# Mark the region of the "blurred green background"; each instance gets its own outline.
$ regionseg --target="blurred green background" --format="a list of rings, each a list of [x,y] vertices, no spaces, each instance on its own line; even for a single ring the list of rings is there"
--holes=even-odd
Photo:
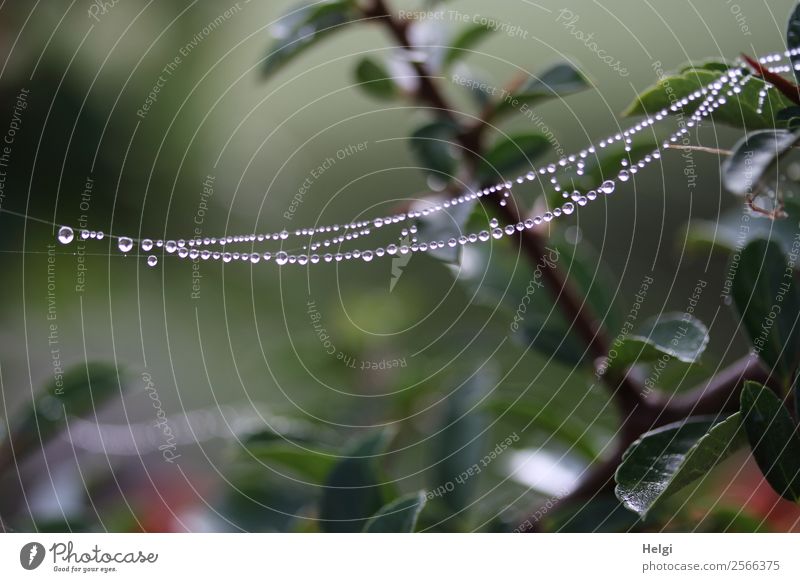
[[[445,529],[488,528],[493,519],[518,516],[540,499],[559,495],[612,438],[616,423],[606,397],[585,371],[552,361],[509,337],[509,314],[474,300],[468,289],[456,284],[450,267],[428,256],[414,256],[394,285],[391,260],[279,270],[274,264],[193,264],[167,256],[152,270],[139,257],[119,255],[108,241],[87,243],[83,276],[73,246],[56,248],[54,293],[48,297],[48,245],[54,243],[54,224],[76,224],[84,212],[90,228],[138,237],[190,237],[207,199],[201,232],[206,236],[270,231],[364,219],[393,212],[429,187],[408,147],[408,134],[429,116],[412,105],[378,103],[355,88],[352,70],[360,55],[385,55],[392,42],[379,26],[353,26],[308,51],[267,81],[259,70],[271,41],[269,28],[293,2],[151,2],[124,0],[102,11],[87,1],[60,3],[6,2],[0,10],[0,39],[5,57],[0,76],[0,130],[5,130],[21,88],[31,91],[12,149],[0,219],[3,420],[8,424],[54,376],[54,352],[67,368],[88,360],[113,362],[125,369],[129,390],[100,410],[98,420],[119,430],[114,441],[88,437],[91,443],[75,449],[63,439],[21,469],[24,497],[16,476],[4,475],[4,486],[15,491],[2,506],[22,524],[83,520],[113,529],[313,529],[313,520],[287,517],[309,515],[305,490],[288,464],[248,466],[233,435],[272,426],[296,443],[293,431],[311,430],[318,436],[309,449],[335,455],[341,445],[378,426],[393,425],[397,433],[384,467],[401,492],[436,487],[434,472],[445,457],[433,436],[451,412],[453,394],[483,365],[487,426],[476,446],[485,453],[511,434],[520,436],[516,449],[481,474],[467,517],[455,510],[429,519]],[[594,82],[594,89],[536,109],[569,153],[626,126],[619,113],[657,77],[654,60],[669,71],[688,61],[780,50],[790,1],[742,2],[739,13],[727,2],[574,2],[568,6],[515,0],[493,3],[457,0],[443,7],[520,26],[526,35],[493,34],[465,61],[492,84],[538,71],[557,61],[569,60]],[[553,234],[593,247],[611,274],[607,289],[624,314],[647,273],[656,279],[643,306],[647,314],[684,310],[699,278],[709,282],[696,313],[711,328],[710,352],[725,363],[745,353],[733,313],[718,299],[726,268],[724,256],[685,252],[685,226],[689,220],[714,220],[739,203],[720,189],[718,158],[696,155],[697,188],[689,193],[679,153],[642,173],[613,197],[555,225]],[[170,423],[180,435],[180,466],[163,462],[144,374],[151,378]],[[401,360],[405,366],[364,372],[325,352],[306,311],[313,300],[336,351],[359,362]],[[612,70],[556,20],[562,7],[581,17],[576,28],[594,34],[598,46],[624,64],[628,77]],[[366,148],[337,162],[309,188],[290,221],[283,217],[309,173],[341,149],[361,142]],[[710,128],[699,139],[706,145],[728,147],[740,133],[727,128]],[[465,110],[473,107],[465,90],[444,79],[441,85]],[[523,279],[530,276],[522,255],[498,243],[492,249],[509,255]],[[495,131],[534,131],[532,121],[513,116]],[[131,450],[130,424],[141,426],[150,446]],[[243,482],[257,490],[252,501],[230,501]],[[164,84],[148,112],[137,115],[161,75]],[[230,15],[206,35],[202,30],[228,10]],[[81,199],[91,179],[90,207],[82,212]],[[420,9],[417,2],[395,2],[396,9]],[[542,422],[531,422],[531,412],[548,411]],[[199,296],[193,296],[193,272],[199,275]],[[213,182],[213,195],[203,198],[204,183]],[[259,501],[280,511],[257,511]]]

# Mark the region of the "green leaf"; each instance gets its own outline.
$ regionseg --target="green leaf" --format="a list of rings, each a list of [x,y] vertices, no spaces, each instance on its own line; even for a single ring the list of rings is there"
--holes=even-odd
[[[469,50],[481,42],[485,37],[494,32],[494,29],[484,24],[475,24],[465,28],[461,31],[450,41],[450,45],[446,51],[443,58],[443,68],[449,67],[457,61],[467,55]]]
[[[664,500],[705,475],[713,468],[745,444],[744,433],[741,429],[741,415],[737,413],[717,424],[708,419],[691,419],[662,427],[644,434],[626,451],[615,475],[616,486],[615,493],[625,506],[639,514],[643,519]]]
[[[322,484],[334,465],[335,459],[332,455],[301,447],[301,445],[284,442],[274,442],[270,443],[247,444],[247,451],[254,457],[271,468],[278,470],[282,467],[316,484]]]
[[[617,355],[610,363],[612,368],[621,369],[639,363],[656,361],[665,354],[681,362],[688,363],[697,362],[707,346],[709,339],[707,327],[694,317],[675,313],[649,319],[632,335],[624,339],[616,349]]]
[[[755,353],[771,368],[773,375],[782,381],[785,386],[791,386],[796,373],[800,356],[800,300],[792,269],[787,269],[787,263],[778,243],[756,240],[747,245],[741,253],[733,281],[731,294]]]
[[[591,88],[590,82],[576,69],[568,63],[561,63],[553,66],[542,73],[530,79],[510,96],[497,104],[496,114],[499,115],[522,110],[524,106],[528,107],[549,99],[560,98]]]
[[[458,479],[474,466],[484,454],[483,447],[483,432],[488,424],[487,417],[478,405],[494,384],[494,376],[485,368],[481,368],[448,396],[444,403],[444,412],[440,425],[440,431],[434,440],[433,447],[436,455],[434,481],[429,489],[435,490],[450,483],[454,487],[442,496],[442,501],[453,512],[459,512],[469,507],[474,497],[479,479],[475,476],[470,476],[459,483]]]
[[[263,64],[263,74],[272,75],[294,58],[329,34],[342,29],[343,25],[354,21],[359,17],[355,0],[312,0],[295,7],[279,20],[270,30],[275,40]]]
[[[59,380],[54,380],[49,383],[43,393],[37,395],[33,404],[22,414],[18,423],[11,422],[8,429],[13,435],[13,443],[14,455],[18,460],[44,445],[50,439],[65,428],[69,418],[84,417],[95,413],[109,399],[116,394],[120,394],[124,387],[119,369],[111,364],[99,363],[90,363],[70,368]],[[0,465],[7,460],[10,453],[10,443],[6,441],[0,453]]]
[[[398,499],[382,507],[366,524],[363,531],[367,533],[413,533],[418,517],[426,503],[426,495],[422,491]]]
[[[482,161],[478,172],[482,181],[502,179],[525,168],[530,168],[532,161],[550,149],[550,142],[544,135],[537,133],[521,134],[504,137],[495,144]]]
[[[791,52],[791,50],[800,48],[800,4],[797,4],[791,14],[788,21],[787,28],[787,47]],[[796,80],[800,83],[800,71],[798,71],[796,67],[800,62],[800,55],[791,56],[791,63],[792,63]]]
[[[452,123],[444,121],[438,121],[424,125],[412,134],[410,144],[413,152],[424,170],[440,181],[446,183],[450,181],[455,173],[459,157],[455,148],[454,143],[458,128]]]
[[[800,135],[784,130],[765,130],[751,133],[740,140],[734,148],[732,155],[725,160],[722,166],[722,177],[725,188],[733,194],[742,195],[751,195],[758,190],[759,182],[770,167],[800,139]]]
[[[686,241],[689,250],[703,250],[710,249],[723,252],[727,255],[731,252],[738,252],[755,239],[772,240],[779,244],[785,254],[791,252],[794,239],[797,233],[796,220],[771,220],[766,217],[754,216],[750,211],[737,208],[724,214],[718,220],[692,220],[689,225]]]
[[[360,88],[373,97],[380,99],[392,99],[398,96],[399,91],[390,74],[381,64],[370,58],[364,58],[358,64],[355,72],[356,80],[359,84]]]
[[[665,109],[669,110],[673,104],[702,88],[708,86],[724,74],[723,65],[713,61],[703,64],[686,67],[680,72],[661,78],[657,84],[642,92],[623,114],[627,116],[642,115],[653,115]],[[719,107],[713,114],[713,121],[751,130],[772,129],[776,127],[776,113],[792,104],[787,98],[775,91],[770,91],[760,114],[758,111],[760,98],[758,93],[767,86],[762,79],[752,78],[736,97],[728,97],[727,103]],[[675,111],[669,111],[674,115],[680,113],[685,115],[692,114],[703,100],[697,99]]]
[[[381,490],[381,482],[376,457],[384,453],[393,433],[388,430],[381,430],[356,443],[334,466],[327,479],[321,500],[320,513],[321,527],[326,532],[357,532],[363,529],[366,521],[380,509],[383,504],[383,494]]]
[[[741,408],[745,430],[754,456],[766,479],[779,495],[795,503],[800,502],[800,438],[798,431],[787,409],[773,392],[754,382],[747,382],[742,390],[741,399]]]

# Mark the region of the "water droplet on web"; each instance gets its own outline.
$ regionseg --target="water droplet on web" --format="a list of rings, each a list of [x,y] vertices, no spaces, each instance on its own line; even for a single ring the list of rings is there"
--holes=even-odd
[[[278,252],[275,256],[275,262],[280,266],[286,265],[288,261],[288,254],[282,251]],[[341,260],[339,259],[337,258],[337,260]]]
[[[61,244],[68,244],[72,242],[74,238],[74,233],[73,229],[67,226],[62,226],[58,232],[58,239]]]
[[[133,247],[133,242],[131,238],[125,237],[120,237],[118,241],[118,247],[121,252],[126,253],[130,251]]]
[[[148,251],[152,249],[154,244],[152,240],[150,239],[143,239],[140,244],[142,250],[147,252]]]
[[[147,259],[147,265],[151,267],[155,267],[156,266],[158,262],[158,258],[154,255],[150,255]]]
[[[566,202],[562,207],[563,213],[567,215],[572,215],[575,209],[574,205],[570,202]]]
[[[613,193],[615,189],[615,183],[610,180],[605,180],[600,187],[600,191],[607,195],[609,195]]]
[[[628,171],[624,170],[623,170],[619,172],[618,176],[619,180],[623,182],[627,182],[630,178],[630,175]]]

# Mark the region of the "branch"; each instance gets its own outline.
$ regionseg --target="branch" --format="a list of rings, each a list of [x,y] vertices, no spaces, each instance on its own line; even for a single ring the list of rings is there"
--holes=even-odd
[[[659,395],[659,405],[663,410],[663,419],[665,423],[683,419],[693,415],[714,414],[738,409],[739,404],[738,395],[745,381],[755,381],[766,385],[770,379],[770,375],[758,358],[748,355],[718,373],[703,384],[688,392],[671,398]]]

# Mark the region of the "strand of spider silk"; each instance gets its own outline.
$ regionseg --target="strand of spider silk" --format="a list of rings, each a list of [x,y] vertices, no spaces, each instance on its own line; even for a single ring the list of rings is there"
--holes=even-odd
[[[159,241],[154,244],[158,246],[163,244],[168,253],[177,253],[179,258],[221,259],[225,262],[241,259],[253,262],[259,262],[262,258],[268,260],[271,256],[270,252],[260,255],[256,253],[216,252],[203,251],[186,247],[185,241]],[[303,264],[310,262],[314,263],[319,261],[318,255],[307,256],[302,254],[298,257],[282,252],[276,253],[276,263],[281,264],[290,264],[296,262]],[[349,253],[326,254],[322,260],[342,260],[362,257],[362,252],[357,250]],[[643,124],[638,124],[623,134],[626,138],[647,126],[655,123],[654,119],[648,119]],[[444,245],[443,241],[410,246],[412,251],[421,250],[429,250],[431,246],[435,249],[439,244]],[[227,237],[223,242],[237,242],[245,240],[258,240],[258,235],[247,235],[245,236]],[[460,239],[461,244],[472,242],[477,236],[477,240],[487,240],[485,233],[473,233],[473,237],[469,235]],[[121,236],[119,246],[121,251],[126,252],[132,248],[132,240]],[[82,238],[103,238],[102,233],[88,233],[84,230],[81,234]],[[591,194],[587,197],[572,195],[579,204],[584,204],[593,198]],[[629,176],[627,170],[622,170],[618,176],[621,181],[627,181]],[[601,147],[605,147],[605,143],[613,143],[613,140],[624,139],[619,135],[601,142]],[[478,194],[484,194],[493,193],[499,189],[498,187],[489,187]],[[368,261],[372,259],[373,251],[364,251],[363,258]],[[612,184],[608,181],[600,186],[604,191],[611,189]],[[149,265],[156,265],[157,257],[151,256],[147,259]],[[564,209],[569,213],[573,211],[573,206],[568,203]],[[62,240],[70,237],[69,233],[60,232],[60,236]],[[144,250],[152,249],[152,243],[145,241]],[[651,160],[653,156],[648,156],[638,163],[643,164]],[[553,215],[546,212],[542,220],[552,219]],[[378,256],[382,256],[384,249],[379,248],[374,251]],[[456,204],[475,196],[465,196],[461,200],[455,199]],[[667,115],[668,111],[661,111],[657,118],[662,118]],[[689,99],[685,100],[685,104],[699,96],[693,94]],[[285,233],[278,237],[284,241],[289,236]],[[554,216],[560,216],[560,209],[555,209]],[[394,245],[389,245],[389,254],[392,254]],[[512,226],[508,225],[509,232],[513,233]],[[341,242],[346,235],[334,241]],[[537,221],[531,218],[531,223],[535,225]],[[447,243],[454,246],[455,242],[452,240]],[[405,249],[401,245],[400,249],[401,255]],[[498,229],[493,229],[493,234],[497,234]],[[505,183],[502,187],[507,187],[511,184]],[[354,223],[354,225],[367,224],[369,223]],[[626,143],[626,150],[630,145]],[[424,215],[426,211],[423,211],[420,215]],[[588,150],[583,155],[589,154]],[[562,160],[561,165],[566,165]],[[435,206],[434,211],[439,210]]]
[[[185,249],[186,241],[158,241],[154,243],[144,238],[145,250],[149,250],[154,246],[166,246],[167,252],[176,252],[180,258],[207,258],[221,259],[229,262],[239,258],[256,262],[263,258],[268,259],[272,256],[268,253],[260,256],[256,253],[234,253],[201,251],[191,248]],[[626,150],[630,151],[630,136],[655,123],[660,121],[668,115],[668,110],[663,110],[653,118],[649,118],[622,133],[600,142],[601,148],[608,144],[624,139],[626,140]],[[654,159],[661,157],[658,152],[654,151],[638,162],[636,167],[632,166],[630,170],[621,170],[617,177],[622,181],[627,181],[630,173],[635,173]],[[462,196],[449,201],[449,205],[453,205],[473,199],[478,196],[496,192],[503,188],[510,188],[511,183],[508,182],[485,189],[476,194]],[[223,244],[229,242],[260,241],[262,236],[266,239],[266,235],[250,235],[232,237],[230,236],[220,240]],[[718,90],[715,82],[680,102],[681,107],[687,104],[712,88],[710,92],[713,96]],[[416,215],[409,213],[385,219],[375,219],[372,224],[378,228],[390,222],[396,222]],[[59,233],[59,240],[65,244],[72,241],[72,233],[70,227],[63,227]],[[127,237],[119,237],[119,247],[122,252],[127,252],[132,248],[133,240]],[[333,227],[317,227],[313,229],[300,229],[295,233],[304,234],[334,230],[337,225]],[[81,237],[103,239],[103,233],[81,231]],[[583,196],[574,192],[572,198],[582,205],[593,198]],[[576,158],[575,156],[569,156],[559,161],[559,166],[563,167]],[[730,69],[729,74],[735,79],[743,74],[740,69]],[[517,178],[516,182],[521,183],[526,179],[531,180],[535,173],[530,171],[526,176]],[[584,158],[593,153],[594,148],[590,148],[581,152],[578,157]],[[285,240],[289,236],[285,230],[277,234],[278,240]],[[358,258],[363,254],[359,251],[349,252],[349,258]],[[328,241],[334,244],[348,238],[344,235]],[[368,225],[368,221],[358,223],[352,223],[344,228]],[[541,173],[554,173],[552,166],[538,170]],[[448,201],[442,205],[438,205],[429,211],[437,211],[448,206]],[[741,88],[731,81],[733,93],[741,92]],[[157,263],[157,257],[150,256],[147,263],[153,265]],[[709,113],[725,102],[723,97],[709,111]],[[365,251],[365,260],[372,260],[372,251]],[[283,262],[283,253],[277,253],[277,263]],[[292,256],[288,256],[285,263],[293,263]],[[199,242],[195,240],[188,243],[189,247],[193,246]],[[361,234],[369,234],[369,229],[362,229]],[[685,134],[688,130],[684,128],[677,135]],[[313,255],[309,258],[309,262],[316,262]],[[435,248],[444,242],[433,243]],[[698,121],[703,118],[708,115],[699,115]],[[421,217],[427,210],[416,214]],[[578,173],[581,173],[582,167],[578,166]],[[348,259],[348,253],[344,253],[343,257]],[[670,139],[676,142],[676,135]],[[379,257],[382,249],[377,249]],[[304,255],[300,255],[301,265]],[[674,104],[670,109],[676,111]],[[748,75],[745,82],[750,80]],[[507,190],[504,195],[509,196]],[[425,242],[421,248],[425,249]]]
[[[337,225],[300,228],[292,233],[286,230],[271,233],[228,236],[217,238],[192,239],[186,243],[190,246],[207,246],[215,244],[223,245],[238,242],[261,242],[267,240],[284,240],[292,236],[308,236],[317,233],[337,231],[341,228],[353,230],[368,225],[368,221],[353,223],[341,227]],[[794,49],[781,53],[773,53],[759,58],[759,62],[763,65],[780,62],[785,58],[790,60],[790,64],[768,67],[771,72],[778,74],[800,69],[800,62],[792,67],[791,58],[800,55],[800,49]],[[593,146],[577,155],[570,155],[547,167],[538,169],[540,174],[555,173],[557,167],[567,167],[568,163],[578,163],[577,174],[582,175],[585,164],[577,158],[584,159],[596,151]],[[144,239],[140,240],[124,236],[113,236],[120,240],[119,247],[122,252],[128,252],[124,249],[131,247],[133,242],[138,242],[145,247],[141,250],[149,251],[154,247],[161,248],[170,241]],[[409,217],[403,214],[372,220],[374,228],[379,228],[386,224],[401,222]],[[103,232],[83,230],[80,238],[102,240],[105,236]],[[516,178],[516,183],[523,183],[525,179],[531,180],[535,175],[535,171]],[[622,138],[618,135],[600,142],[600,148]],[[443,208],[463,202],[459,196],[442,205]],[[69,227],[66,227],[58,238],[62,241],[70,237]],[[492,187],[496,189],[509,188],[509,182]],[[557,192],[561,188],[553,177]],[[727,72],[735,71],[740,64]],[[180,241],[176,241],[176,246],[181,246]],[[633,133],[637,126],[628,131]],[[330,242],[337,242],[333,238]],[[772,87],[769,84],[767,90]]]
[[[491,229],[462,235],[457,238],[450,238],[446,243],[442,240],[408,244],[392,245],[365,250],[358,250],[325,254],[321,256],[317,254],[290,254],[285,251],[280,251],[274,255],[275,263],[281,266],[289,264],[307,265],[322,262],[337,262],[359,259],[369,262],[376,257],[389,256],[431,251],[445,246],[453,247],[486,242],[492,238],[499,239],[553,220],[563,215],[571,215],[575,210],[575,204],[568,202],[554,210],[512,225],[508,224],[502,229],[494,218],[490,224]],[[687,124],[672,135],[665,143],[666,145],[688,132],[688,128],[709,116],[726,101],[722,91],[729,79],[723,76],[720,81],[712,85],[706,90],[707,96],[692,116]],[[200,258],[222,260],[223,262],[242,261],[254,263],[273,258],[271,253],[251,253],[209,252],[200,252]],[[660,156],[660,152],[655,151],[641,159],[629,170],[621,170],[617,177],[622,182],[628,181],[630,175]],[[597,191],[591,191],[585,196],[579,194],[574,199],[580,207],[597,198]],[[614,192],[616,185],[612,179],[601,184],[600,191],[608,195]],[[731,87],[731,92],[740,87],[739,75],[733,72],[727,86]],[[700,91],[698,95],[692,95],[690,100],[698,98],[704,93]]]

